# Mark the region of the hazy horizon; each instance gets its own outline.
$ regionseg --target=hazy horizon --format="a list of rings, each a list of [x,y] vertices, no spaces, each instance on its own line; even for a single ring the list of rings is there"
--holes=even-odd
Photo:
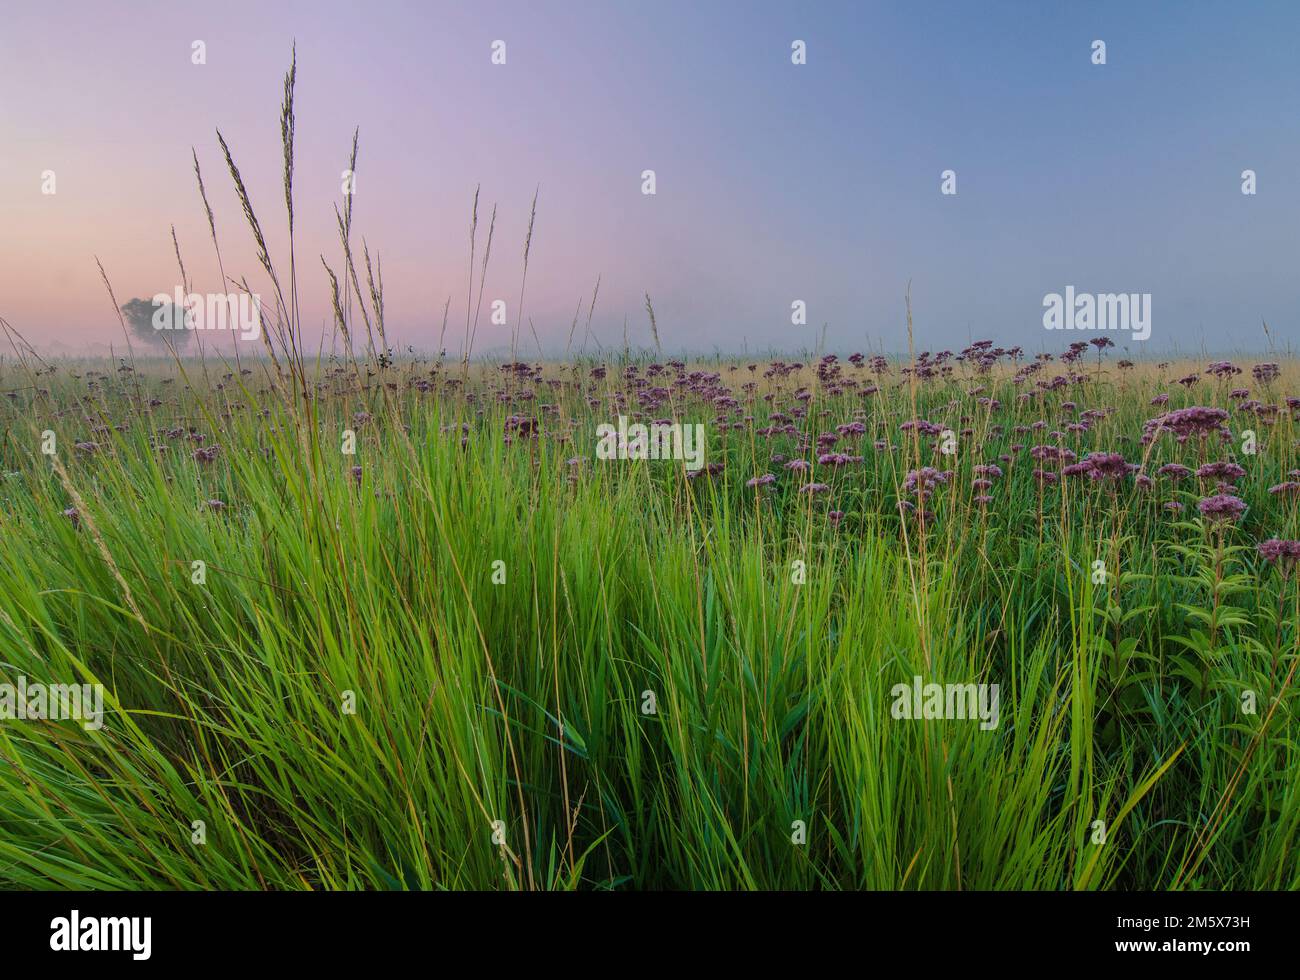
[[[1268,351],[1265,321],[1277,353],[1300,345],[1300,285],[1294,273],[1300,197],[1291,176],[1300,160],[1300,136],[1292,122],[1300,81],[1294,46],[1300,8],[1277,2],[1216,10],[1203,4],[1098,5],[826,4],[791,10],[772,3],[662,4],[373,4],[361,15],[345,4],[135,4],[127,13],[80,2],[13,10],[0,44],[0,83],[18,97],[0,105],[0,314],[40,350],[74,354],[124,342],[94,259],[102,260],[119,302],[174,290],[179,280],[171,226],[196,291],[223,291],[190,153],[198,153],[228,276],[269,294],[214,131],[226,136],[282,276],[289,271],[279,124],[282,78],[297,43],[295,249],[305,338],[329,348],[333,317],[322,259],[342,271],[334,213],[355,127],[360,127],[352,244],[382,261],[390,344],[435,352],[448,299],[447,355],[460,353],[494,204],[499,207],[474,354],[506,351],[518,325],[520,356],[563,352],[578,305],[577,348],[597,278],[601,278],[591,331],[608,348],[652,346],[644,297],[651,295],[664,352],[810,351],[825,334],[827,351],[906,352],[905,294],[910,281],[917,350],[959,349],[974,339],[1052,352],[1091,334],[1044,330],[1043,296],[1064,290],[1151,295],[1152,331],[1146,342],[1107,333],[1129,357]],[[517,320],[524,240],[534,191],[539,193],[521,324]],[[481,185],[474,291],[468,295],[470,207]],[[956,171],[956,195],[940,194],[943,171]],[[491,323],[490,303],[505,301],[507,324]],[[1255,171],[1257,194],[1242,194],[1242,171]],[[793,41],[806,42],[807,64],[791,63]],[[1093,40],[1106,41],[1106,64],[1092,64]],[[806,325],[791,324],[793,301],[806,303]],[[642,194],[643,170],[655,170],[656,194]],[[495,40],[506,41],[506,64],[491,63]],[[206,64],[191,63],[194,41],[205,43]]]

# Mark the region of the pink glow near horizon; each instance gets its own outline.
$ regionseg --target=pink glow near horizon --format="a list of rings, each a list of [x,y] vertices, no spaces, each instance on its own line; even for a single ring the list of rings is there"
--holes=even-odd
[[[1072,285],[1156,295],[1154,346],[1225,348],[1262,343],[1261,321],[1284,343],[1300,338],[1294,269],[1300,195],[1286,168],[1300,150],[1294,127],[1279,125],[1300,86],[1287,41],[1294,18],[1284,5],[1252,19],[1201,9],[1174,20],[1118,3],[1082,12],[992,3],[941,8],[830,3],[806,12],[771,3],[148,3],[112,7],[87,0],[8,12],[0,35],[0,313],[41,348],[86,349],[122,335],[95,264],[103,262],[119,301],[172,291],[179,282],[171,226],[195,290],[224,292],[190,162],[196,148],[215,217],[227,273],[270,299],[267,283],[215,139],[218,127],[231,145],[282,277],[289,272],[278,115],[283,74],[296,41],[297,66],[296,264],[305,336],[328,341],[333,321],[322,257],[341,273],[334,213],[354,127],[361,127],[353,244],[382,261],[390,342],[434,350],[450,297],[445,347],[460,353],[478,274],[493,206],[499,206],[476,352],[505,347],[520,328],[521,351],[534,355],[533,328],[549,350],[563,350],[580,299],[582,322],[598,275],[594,336],[616,347],[650,343],[643,296],[653,297],[665,349],[799,349],[817,344],[824,323],[830,344],[904,349],[903,290],[909,281],[927,346],[956,345],[982,335],[1031,348],[1058,343],[1038,323],[1042,295]],[[522,253],[530,202],[541,186],[521,324]],[[481,184],[474,291],[467,295],[470,201]],[[1103,70],[1088,62],[1095,31],[1112,38],[1112,58]],[[1237,174],[1248,165],[1261,174],[1259,199],[1242,198]],[[790,38],[807,38],[809,62],[797,68],[789,62]],[[961,172],[960,195],[940,197],[939,172]],[[807,300],[808,324],[793,328],[792,299]],[[641,171],[655,169],[659,193],[641,194]],[[508,42],[508,64],[491,64],[491,43]],[[494,299],[507,303],[508,325],[490,323]],[[190,61],[194,40],[206,44],[206,65]],[[42,194],[42,174],[53,171],[57,192]]]

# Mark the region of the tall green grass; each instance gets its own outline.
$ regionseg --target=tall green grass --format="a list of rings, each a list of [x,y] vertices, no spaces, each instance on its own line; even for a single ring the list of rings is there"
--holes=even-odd
[[[0,680],[103,683],[109,714],[100,732],[59,721],[0,723],[0,882],[26,888],[1290,888],[1299,884],[1292,671],[1296,662],[1296,583],[1243,548],[1225,558],[1239,576],[1221,604],[1236,611],[1204,663],[1181,642],[1213,604],[1215,540],[1198,521],[1174,521],[1130,487],[1119,497],[1072,483],[1040,495],[1024,460],[1011,467],[984,516],[945,487],[925,531],[891,513],[904,461],[863,444],[868,461],[834,476],[838,527],[785,477],[772,492],[745,487],[747,477],[770,468],[762,440],[712,431],[708,457],[726,471],[689,482],[674,462],[597,462],[588,393],[613,391],[615,380],[566,383],[540,437],[504,445],[505,406],[477,414],[445,377],[428,392],[332,376],[307,416],[249,385],[168,393],[161,367],[101,380],[87,416],[113,420],[94,455],[69,452],[85,418],[49,410],[86,386],[61,370],[49,396],[21,397],[6,410],[0,586]],[[1001,724],[892,719],[889,688],[918,674],[935,681],[999,683]],[[1226,536],[1238,545],[1296,531],[1294,511],[1247,487],[1252,513]],[[199,428],[224,450],[213,464],[194,461],[191,442],[156,435],[182,406],[212,420]],[[1120,407],[1088,440],[1140,430],[1139,386],[1123,384],[1105,395]],[[1251,488],[1295,462],[1291,432],[1276,431],[1252,462]],[[816,430],[852,417],[854,402],[828,397]],[[993,444],[955,456],[958,481],[1001,447]],[[921,413],[942,419],[950,391],[923,392]],[[356,456],[342,454],[341,433],[363,409]],[[43,426],[58,435],[58,468],[38,450]],[[908,418],[911,405],[877,403],[869,417]],[[1089,567],[1102,556],[1114,579],[1094,586]],[[1240,710],[1242,689],[1258,693],[1257,714]],[[193,561],[207,563],[206,584],[192,582]],[[484,368],[469,386],[495,386]]]
[[[1297,431],[1285,409],[1269,424],[1238,411],[1232,427],[1260,430],[1239,492],[1251,507],[1243,520],[1219,529],[1195,519],[1195,495],[1160,482],[1150,492],[1070,481],[1042,489],[1014,427],[1075,418],[1065,402],[1110,410],[1087,431],[1054,439],[1078,452],[1118,449],[1148,472],[1195,449],[1136,442],[1157,390],[1179,405],[1232,406],[1226,384],[1173,385],[1187,365],[1094,366],[1024,402],[1025,382],[967,364],[934,379],[851,368],[857,389],[807,368],[768,377],[721,357],[695,367],[720,376],[694,393],[684,366],[661,413],[706,426],[712,474],[688,480],[679,462],[595,460],[595,426],[636,407],[628,370],[646,379],[651,352],[598,356],[587,350],[596,283],[579,352],[525,379],[472,361],[475,254],[471,245],[464,348],[454,367],[393,355],[384,327],[382,270],[365,243],[353,253],[351,197],[338,214],[342,264],[326,260],[339,358],[312,358],[301,329],[295,256],[279,276],[230,146],[218,139],[272,293],[260,356],[87,363],[48,365],[2,320],[15,359],[0,364],[0,682],[101,683],[109,712],[99,731],[68,721],[0,721],[0,885],[25,888],[436,889],[899,889],[1294,888],[1300,885],[1295,683],[1300,575],[1259,560],[1257,540],[1300,537],[1295,501],[1265,492],[1297,466]],[[889,689],[918,675],[934,683],[998,683],[1000,724],[894,719]],[[831,490],[814,499],[774,457],[817,456],[804,443],[858,419],[860,464],[814,472]],[[923,522],[899,515],[906,472],[927,464],[952,469]],[[280,106],[291,244],[295,63]],[[961,434],[953,457],[898,426],[923,417]],[[1013,457],[984,507],[969,489],[975,465]],[[796,420],[797,435],[758,435],[772,410]],[[228,280],[196,153],[195,171],[223,280]],[[505,440],[509,415],[535,419],[539,435]],[[195,459],[191,431],[222,447],[214,462]],[[1295,365],[1261,395],[1295,389]],[[768,470],[782,477],[768,489],[745,484]],[[342,452],[345,429],[357,433],[356,455]],[[494,223],[478,270],[481,296]]]

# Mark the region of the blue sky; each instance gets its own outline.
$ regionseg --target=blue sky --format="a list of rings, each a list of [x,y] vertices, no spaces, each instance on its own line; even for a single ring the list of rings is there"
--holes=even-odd
[[[832,349],[905,349],[903,295],[910,280],[919,346],[936,349],[980,338],[1055,350],[1072,337],[1043,330],[1043,295],[1064,290],[1151,293],[1153,332],[1143,350],[1264,350],[1263,320],[1279,346],[1300,345],[1300,278],[1295,273],[1300,219],[1300,5],[1289,3],[502,3],[373,3],[57,5],[16,9],[0,44],[0,228],[0,313],[37,341],[111,340],[117,327],[92,258],[102,258],[120,299],[172,291],[178,277],[169,229],[173,223],[197,289],[218,289],[218,275],[188,156],[196,147],[216,213],[227,270],[265,289],[215,143],[214,126],[229,139],[279,261],[287,254],[278,160],[279,81],[298,42],[297,252],[310,332],[329,321],[328,295],[318,255],[338,267],[333,208],[354,125],[362,127],[355,228],[383,258],[390,332],[405,344],[436,345],[444,302],[452,300],[446,347],[458,352],[464,331],[470,199],[481,183],[480,256],[492,203],[500,205],[483,306],[500,297],[515,323],[528,204],[541,186],[524,310],[547,348],[563,348],[576,303],[603,277],[593,325],[602,343],[649,342],[643,293],[653,296],[662,340],[669,349],[796,349],[816,343],[825,322]],[[479,321],[479,349],[507,344],[511,328]],[[940,195],[940,172],[957,172],[957,195]],[[808,325],[790,324],[790,303],[807,302]],[[507,65],[490,64],[490,43],[507,41]],[[807,65],[791,65],[792,40],[807,41]],[[656,170],[657,195],[642,196],[640,173]],[[58,194],[39,193],[45,169],[58,172]],[[1258,194],[1241,194],[1242,170],[1257,172]],[[207,64],[191,65],[191,42],[206,42]],[[1107,64],[1091,64],[1093,40],[1105,40]]]

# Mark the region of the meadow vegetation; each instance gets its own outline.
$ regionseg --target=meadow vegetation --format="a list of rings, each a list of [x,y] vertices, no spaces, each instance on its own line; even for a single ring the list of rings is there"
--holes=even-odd
[[[214,353],[47,363],[6,323],[11,352],[0,366],[0,680],[102,684],[107,717],[99,730],[70,721],[0,721],[0,885],[25,888],[436,889],[1290,889],[1300,885],[1295,675],[1300,641],[1300,365],[1285,357],[1170,363],[1118,360],[1103,334],[1039,355],[978,340],[959,352],[693,359],[629,348],[548,359],[472,360],[469,303],[463,358],[395,353],[384,328],[382,272],[352,246],[350,197],[338,214],[342,260],[329,264],[336,353],[313,352],[300,325],[296,272],[274,266],[231,151],[219,140],[269,283],[264,340],[234,361]],[[703,466],[691,470],[675,459],[597,458],[598,430],[620,419],[704,426]],[[999,684],[999,723],[894,717],[890,689],[916,677],[938,684]],[[285,197],[292,241],[293,70],[282,110]]]
[[[966,356],[953,369],[822,360],[814,366],[666,362],[448,367],[412,358],[365,374],[321,363],[306,404],[281,397],[268,362],[220,374],[190,362],[98,370],[73,363],[6,370],[0,566],[0,678],[104,684],[108,715],[101,731],[57,721],[0,724],[0,880],[28,887],[1288,888],[1298,884],[1294,674],[1297,661],[1297,436],[1289,411],[1230,397],[1230,382],[1172,383],[1180,368],[1059,365],[1025,377]],[[596,426],[619,411],[705,424],[705,466],[692,474],[674,460],[596,460]],[[999,726],[891,718],[889,688],[916,675],[938,682],[998,682],[1003,699]],[[1204,433],[1146,426],[1202,407]],[[1246,509],[1201,514],[1200,503],[1227,498]],[[1256,433],[1256,453],[1240,453],[1243,429]],[[57,455],[41,453],[44,432],[56,433]],[[1292,365],[1268,390],[1295,383]]]

